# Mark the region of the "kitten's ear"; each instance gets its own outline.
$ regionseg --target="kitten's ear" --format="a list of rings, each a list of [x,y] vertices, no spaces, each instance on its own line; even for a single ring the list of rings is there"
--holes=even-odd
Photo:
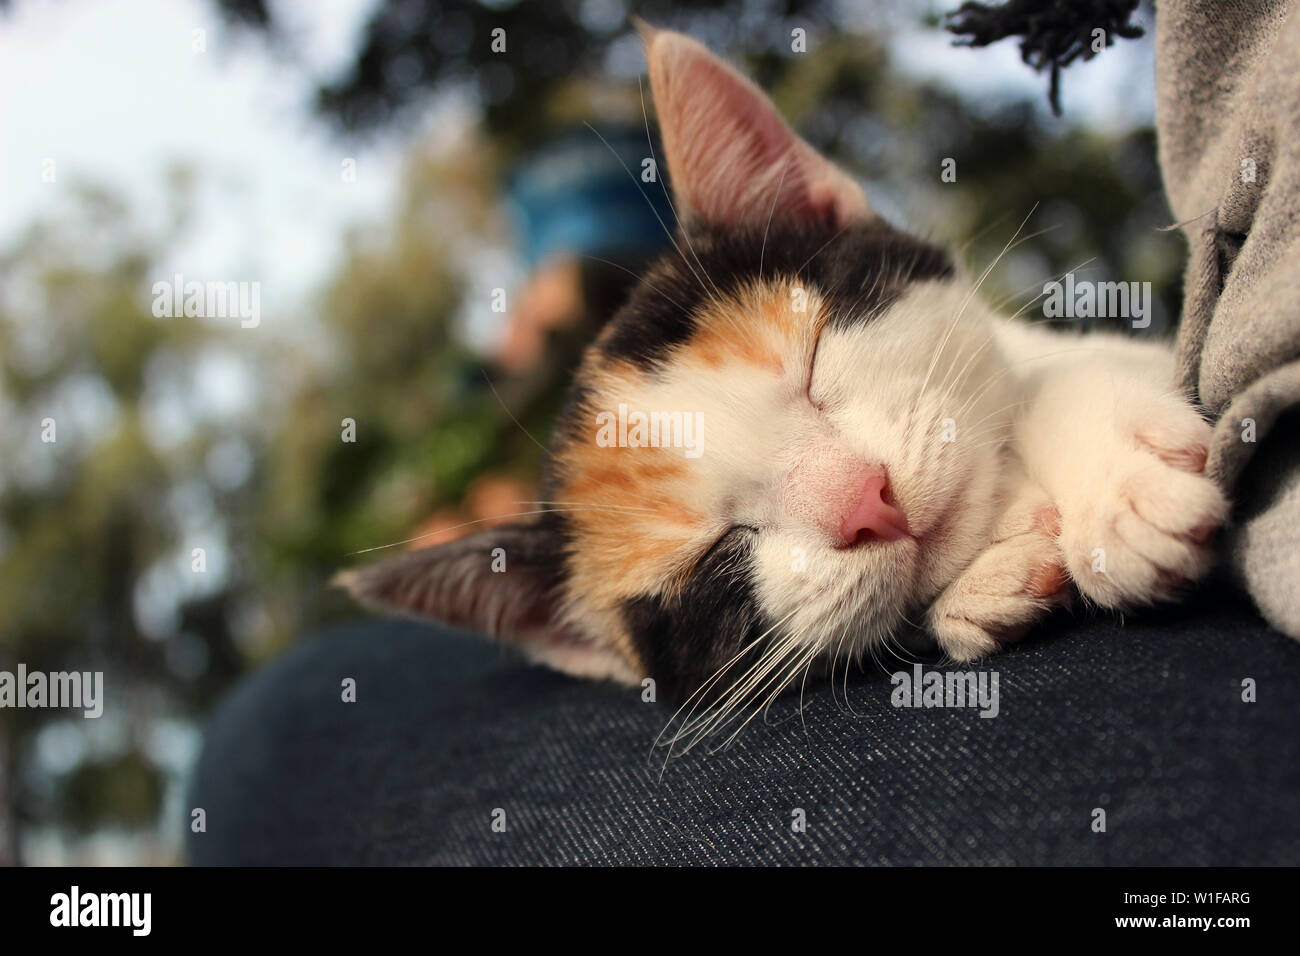
[[[381,613],[426,619],[486,634],[523,649],[529,655],[560,670],[580,676],[634,681],[633,668],[606,639],[583,634],[562,620],[557,607],[562,562],[552,546],[553,537],[532,523],[513,523],[494,527],[446,544],[412,551],[338,574],[332,583],[347,590],[357,601]]]
[[[678,212],[684,223],[697,221],[728,227],[746,223],[763,226],[772,215],[779,221],[802,220],[839,228],[874,215],[864,193],[853,179],[815,151],[789,128],[769,100],[754,84],[697,42],[679,33],[656,30],[642,23],[638,25],[646,44],[651,84]]]

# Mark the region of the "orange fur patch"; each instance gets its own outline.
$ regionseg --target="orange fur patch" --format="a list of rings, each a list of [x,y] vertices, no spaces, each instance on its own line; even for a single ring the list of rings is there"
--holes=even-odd
[[[697,363],[716,370],[732,362],[743,363],[768,374],[782,375],[788,362],[802,362],[809,358],[824,316],[820,297],[785,280],[749,286],[726,303],[710,302],[706,308],[696,314],[697,331],[679,352],[680,361]]]
[[[606,357],[598,349],[592,351],[577,378],[591,397],[580,414],[593,420],[577,424],[591,429],[587,437],[575,437],[556,453],[560,476],[556,499],[575,503],[565,516],[573,531],[569,596],[582,604],[572,609],[591,627],[610,635],[632,661],[637,659],[618,613],[623,602],[638,595],[672,592],[719,529],[717,517],[699,510],[698,459],[685,459],[680,449],[607,447],[597,444],[594,413],[613,408],[652,387],[651,376],[631,363]],[[676,369],[691,375],[693,365],[705,375],[739,362],[755,373],[779,376],[809,367],[825,311],[822,301],[811,289],[806,294],[786,279],[748,287],[724,303],[711,301],[695,315],[696,332],[665,361],[668,379]]]

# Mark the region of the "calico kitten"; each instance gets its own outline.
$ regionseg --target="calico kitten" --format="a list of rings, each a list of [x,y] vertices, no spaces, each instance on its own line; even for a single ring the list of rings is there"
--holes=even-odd
[[[1210,565],[1209,538],[1227,513],[1224,495],[1203,473],[1209,428],[1173,383],[1173,359],[1165,345],[1118,336],[1064,334],[998,317],[979,301],[974,284],[942,250],[902,232],[877,217],[860,187],[791,131],[757,87],[685,35],[646,30],[650,78],[681,227],[672,253],[653,266],[587,352],[551,441],[541,492],[548,513],[347,572],[341,582],[364,604],[488,633],[567,673],[634,683],[651,676],[665,698],[721,701],[772,695],[813,667],[862,655],[918,626],[953,660],[968,661],[994,652],[1075,595],[1104,608],[1127,609],[1171,598]],[[637,428],[654,415],[660,435]]]

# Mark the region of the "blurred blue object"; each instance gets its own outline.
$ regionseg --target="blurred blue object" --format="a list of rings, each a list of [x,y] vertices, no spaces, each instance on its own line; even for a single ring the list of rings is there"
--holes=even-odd
[[[612,125],[599,128],[599,136],[585,125],[562,132],[525,157],[509,175],[505,189],[516,218],[522,253],[530,268],[558,253],[645,257],[668,245],[668,232],[677,226],[666,192],[668,185],[658,138],[648,139],[644,127]],[[652,157],[657,168],[647,166]]]

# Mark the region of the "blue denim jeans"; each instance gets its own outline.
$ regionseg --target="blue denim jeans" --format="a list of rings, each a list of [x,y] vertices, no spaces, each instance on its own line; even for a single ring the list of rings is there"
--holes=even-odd
[[[653,743],[672,712],[633,689],[576,681],[535,667],[478,638],[413,624],[366,620],[306,641],[235,689],[214,715],[192,783],[191,806],[206,809],[207,831],[188,835],[191,860],[204,864],[1300,864],[1300,644],[1270,630],[1249,606],[1222,590],[1210,590],[1183,607],[1119,621],[1081,611],[1055,617],[1024,642],[972,669],[998,675],[998,715],[982,717],[978,707],[901,707],[891,672],[912,670],[911,661],[892,660],[802,688],[781,698],[722,749],[670,757]],[[356,702],[341,700],[346,678],[356,680]]]

